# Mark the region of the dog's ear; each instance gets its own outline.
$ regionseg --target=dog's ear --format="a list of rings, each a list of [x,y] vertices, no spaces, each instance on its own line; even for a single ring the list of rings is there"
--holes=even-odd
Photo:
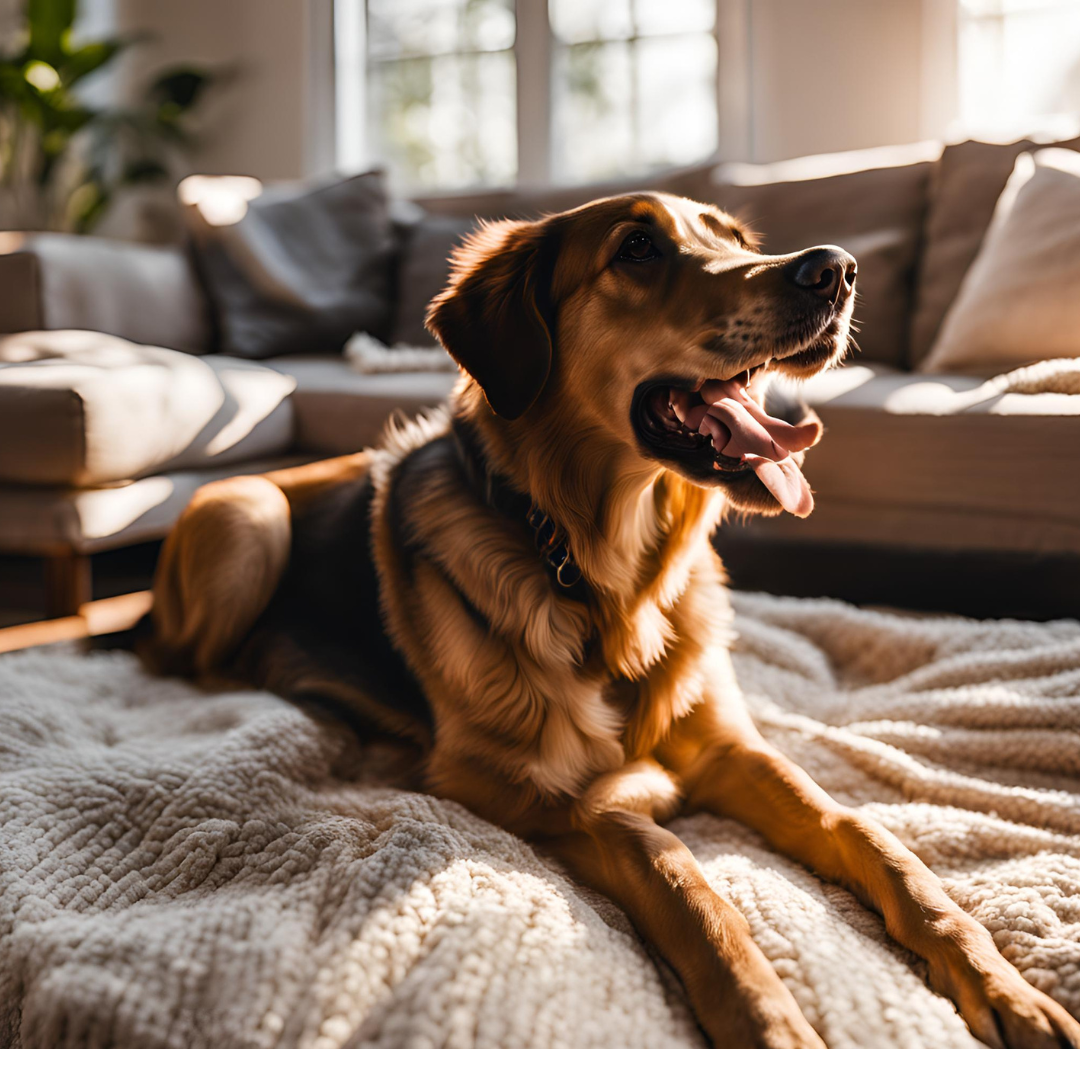
[[[504,222],[486,223],[451,255],[452,271],[448,287],[431,302],[425,324],[455,360],[478,382],[495,414],[510,420],[519,417],[533,404],[545,386],[551,370],[554,347],[554,307],[550,293],[557,242],[546,222]]]

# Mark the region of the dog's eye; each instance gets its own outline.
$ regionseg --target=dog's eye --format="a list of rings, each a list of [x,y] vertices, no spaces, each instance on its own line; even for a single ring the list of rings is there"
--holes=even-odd
[[[618,255],[619,260],[635,262],[645,262],[659,257],[660,253],[647,233],[638,231],[630,234],[624,241],[620,248]]]

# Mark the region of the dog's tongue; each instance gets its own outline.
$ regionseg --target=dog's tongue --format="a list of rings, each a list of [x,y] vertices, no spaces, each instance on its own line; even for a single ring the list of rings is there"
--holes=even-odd
[[[690,394],[680,391],[671,391],[671,405],[682,424],[710,437],[716,451],[726,456],[749,461],[756,474],[785,510],[799,517],[808,517],[814,506],[812,492],[792,454],[807,448],[816,440],[820,429],[812,419],[794,426],[770,415],[749,396],[742,382],[710,380],[699,389],[704,403],[690,406]]]

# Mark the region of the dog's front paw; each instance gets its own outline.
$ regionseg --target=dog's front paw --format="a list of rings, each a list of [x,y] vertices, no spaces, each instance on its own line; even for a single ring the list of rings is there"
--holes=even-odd
[[[943,988],[954,1001],[975,1037],[992,1047],[1021,1048],[1080,1048],[1080,1024],[1061,1005],[1031,985],[996,951],[992,958],[965,957],[959,961],[953,961],[942,975]]]

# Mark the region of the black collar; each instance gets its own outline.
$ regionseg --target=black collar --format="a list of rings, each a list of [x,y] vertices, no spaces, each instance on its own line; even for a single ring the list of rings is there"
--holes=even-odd
[[[510,518],[525,521],[533,532],[535,545],[558,591],[572,599],[586,602],[589,594],[588,586],[570,550],[566,533],[529,495],[514,488],[506,478],[492,469],[475,433],[466,421],[456,417],[452,420],[452,433],[468,476],[487,504]]]

